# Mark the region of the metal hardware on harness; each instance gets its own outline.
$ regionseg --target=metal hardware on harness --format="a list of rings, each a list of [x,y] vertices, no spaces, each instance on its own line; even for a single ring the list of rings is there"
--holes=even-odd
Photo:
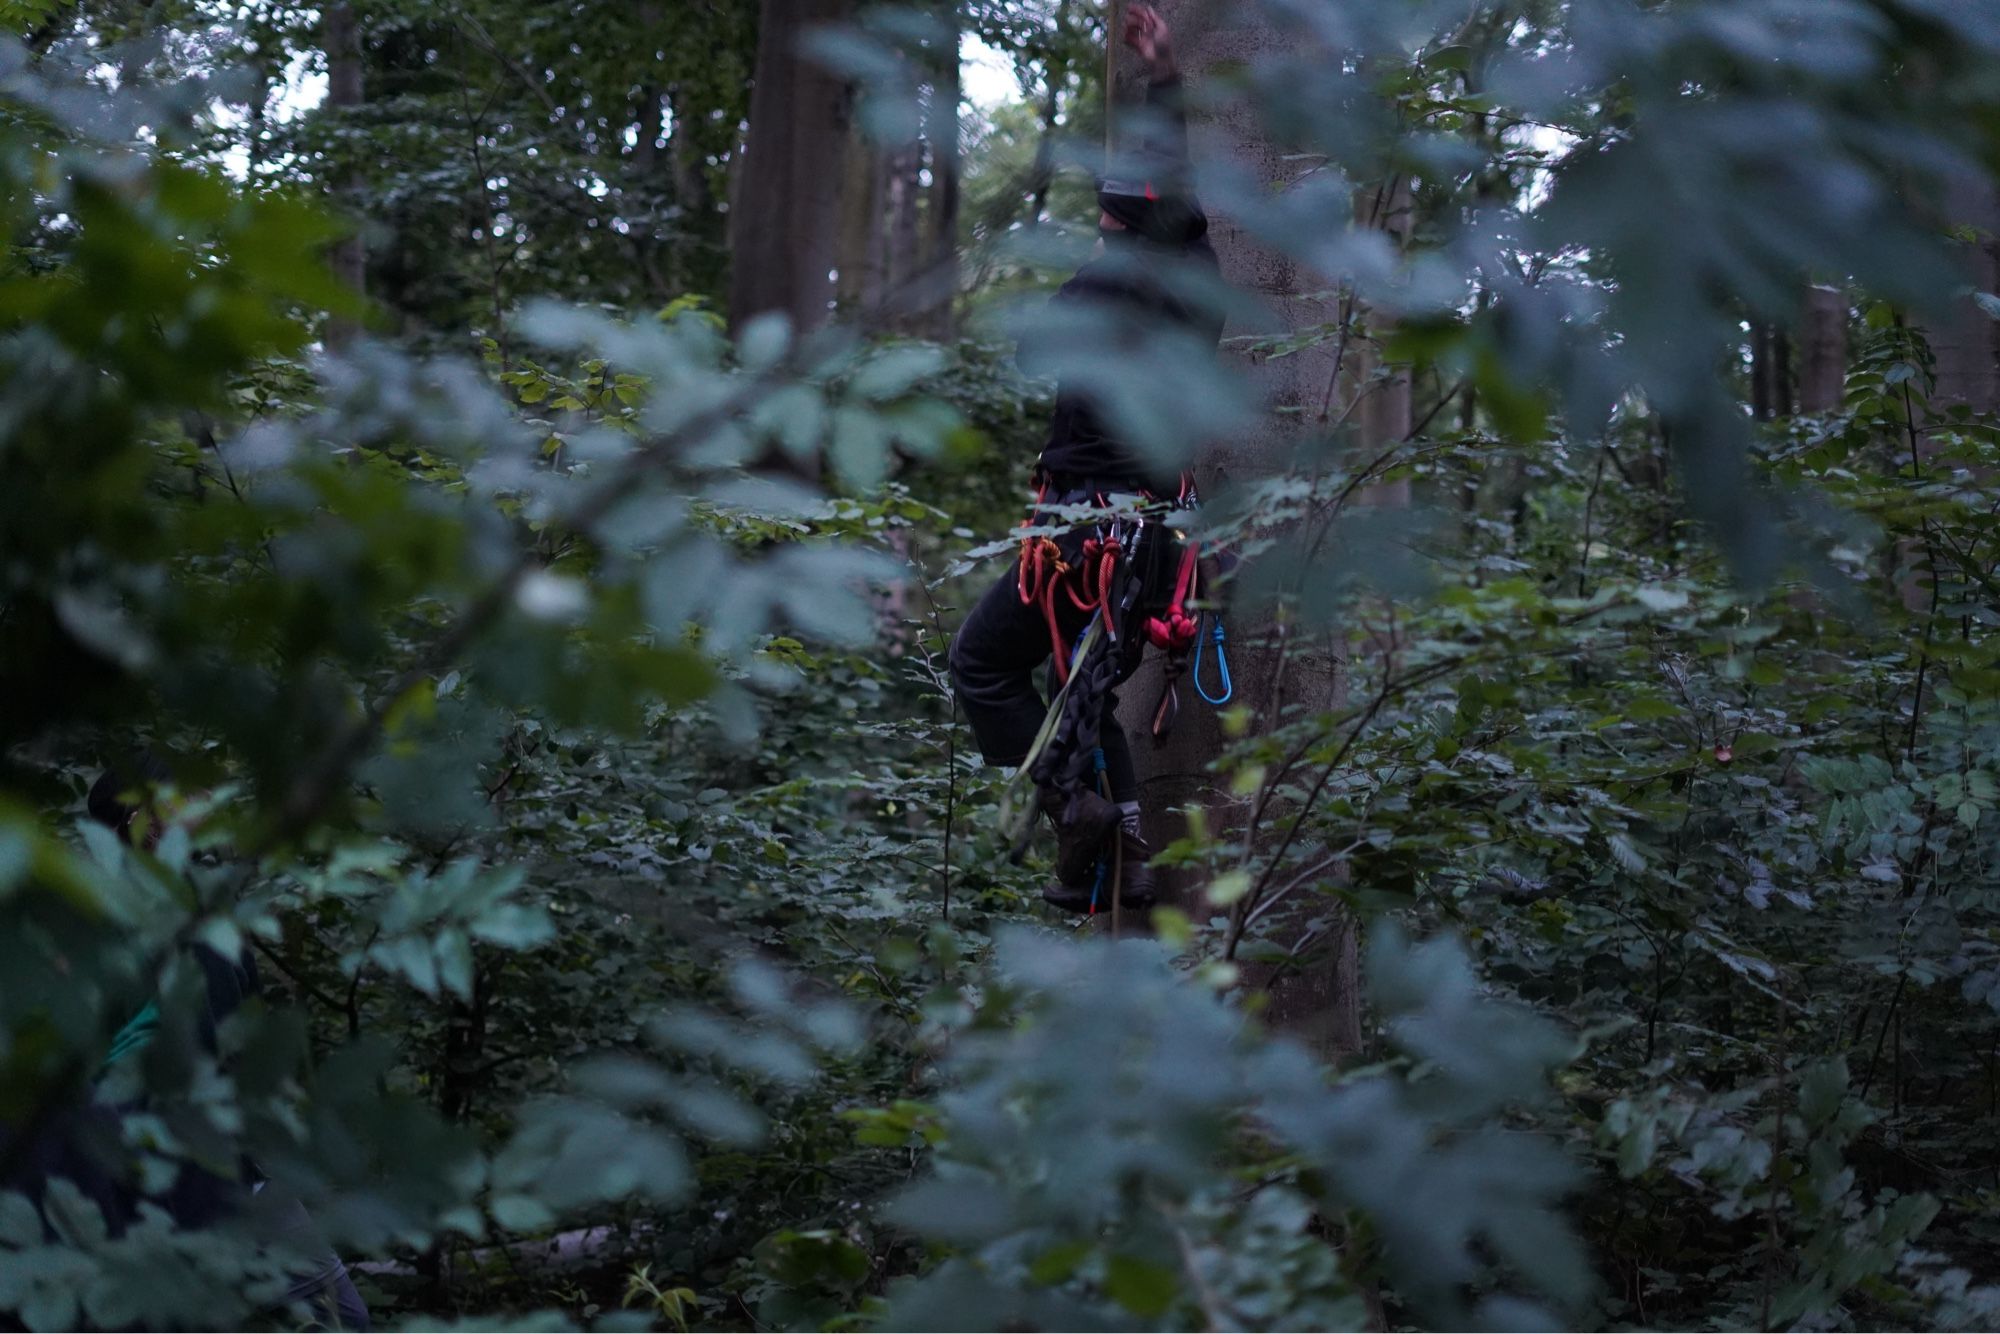
[[[1211,613],[1212,629],[1210,633],[1197,639],[1192,673],[1196,690],[1205,702],[1218,707],[1229,703],[1233,697],[1233,685],[1226,652],[1223,620],[1219,614]],[[1217,693],[1212,694],[1202,680],[1202,664],[1205,647],[1211,639],[1213,643],[1218,675]]]

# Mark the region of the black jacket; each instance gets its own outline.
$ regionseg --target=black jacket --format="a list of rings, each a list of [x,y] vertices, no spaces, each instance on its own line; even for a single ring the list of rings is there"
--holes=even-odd
[[[1105,372],[1105,358],[1145,357],[1149,339],[1164,331],[1185,330],[1214,348],[1222,334],[1223,316],[1211,298],[1218,259],[1206,236],[1207,222],[1187,178],[1188,157],[1185,115],[1177,79],[1149,87],[1147,101],[1155,132],[1144,139],[1135,158],[1163,203],[1189,222],[1174,241],[1155,241],[1130,231],[1106,233],[1106,254],[1085,264],[1052,298],[1052,313],[1071,336],[1055,335],[1053,347],[1022,348],[1022,362],[1031,372],[1052,370],[1058,375],[1058,392],[1049,436],[1038,461],[1038,472],[1062,482],[1125,482],[1160,489],[1172,483],[1146,462],[1145,452],[1120,439],[1107,420],[1096,384]],[[1061,318],[1072,302],[1091,316],[1079,325]],[[1078,369],[1073,357],[1096,358],[1096,374]]]

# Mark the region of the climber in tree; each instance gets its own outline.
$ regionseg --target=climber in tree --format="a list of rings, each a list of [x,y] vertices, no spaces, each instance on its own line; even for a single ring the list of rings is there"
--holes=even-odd
[[[1191,489],[1185,476],[1167,478],[1133,441],[1121,439],[1103,389],[1105,357],[1143,358],[1152,338],[1195,335],[1212,351],[1221,335],[1222,314],[1199,294],[1214,283],[1216,256],[1206,237],[1207,220],[1191,187],[1182,92],[1168,24],[1150,5],[1133,2],[1126,14],[1122,38],[1144,63],[1148,83],[1139,144],[1099,183],[1099,240],[1090,260],[1055,294],[1044,339],[1024,339],[1020,359],[1030,373],[1055,373],[1058,387],[1050,434],[1034,469],[1037,525],[1059,506],[1116,507],[1115,497],[1165,500],[1186,499]],[[1107,527],[1093,544],[1088,523],[1053,540],[1030,539],[1014,566],[975,605],[953,641],[949,663],[956,690],[987,763],[1012,768],[1025,762],[1050,708],[1033,681],[1037,668],[1052,660],[1052,677],[1062,680],[1076,642],[1107,597],[1091,584]],[[1057,907],[1080,911],[1092,905],[1100,858],[1116,834],[1123,904],[1143,908],[1154,899],[1151,852],[1140,836],[1137,780],[1129,747],[1115,716],[1116,693],[1104,693],[1101,715],[1089,718],[1110,798],[1088,787],[1042,786],[1039,801],[1058,833],[1057,880],[1044,894]],[[1123,681],[1136,667],[1146,636],[1130,632],[1121,638],[1114,679]],[[1146,574],[1143,601],[1157,604],[1160,578]]]

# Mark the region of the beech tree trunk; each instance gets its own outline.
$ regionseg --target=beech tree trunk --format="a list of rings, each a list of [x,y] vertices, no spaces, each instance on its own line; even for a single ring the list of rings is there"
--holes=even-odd
[[[339,118],[361,106],[364,100],[363,67],[360,28],[352,0],[337,0],[324,10],[324,38],[328,72],[327,105]],[[336,189],[342,205],[348,212],[351,232],[335,244],[328,259],[336,277],[354,293],[365,295],[367,258],[362,223],[356,207],[354,172],[342,170]],[[335,315],[329,321],[326,334],[329,345],[342,346],[359,334],[359,321],[349,316]]]
[[[1931,401],[1935,409],[1964,404],[1980,414],[2000,411],[2000,325],[1968,296],[1955,302],[1947,317],[1924,328],[1936,359],[1937,385]],[[1977,292],[1992,293],[2000,286],[2000,191],[1985,177],[1961,177],[1950,184],[1943,203],[1945,226],[1971,228],[1978,238],[1963,248],[1965,279]]]
[[[1046,57],[1044,102],[1041,109],[1040,130],[1033,169],[1029,217],[1029,225],[1039,225],[1044,219],[1054,174],[1054,157],[1060,107],[1060,91],[1067,77],[1067,66],[1052,48]],[[1068,0],[1064,1],[1058,15],[1058,28],[1065,26],[1068,12]]]
[[[840,223],[841,164],[849,129],[850,96],[841,79],[803,56],[799,45],[811,30],[851,19],[855,0],[762,0],[748,133],[733,194],[727,234],[730,257],[729,316],[732,328],[765,311],[784,311],[797,331],[815,330],[828,320]]]
[[[715,196],[701,133],[693,118],[696,111],[678,89],[670,90],[664,106],[671,123],[667,147],[667,161],[674,202],[679,211],[668,233],[666,276],[674,295],[693,290],[704,290],[717,271],[716,258],[720,243]]]
[[[1167,744],[1155,748],[1145,739],[1159,685],[1157,657],[1121,692],[1122,720],[1135,741],[1148,839],[1157,848],[1185,832],[1178,810],[1197,803],[1211,809],[1211,824],[1221,824],[1239,810],[1205,770],[1223,744],[1217,714],[1184,688],[1181,717]],[[1195,471],[1205,491],[1230,477],[1249,477],[1285,466],[1302,428],[1314,420],[1337,370],[1335,345],[1328,341],[1274,361],[1249,360],[1241,364],[1270,407],[1254,434],[1213,444]],[[1315,937],[1306,968],[1287,972],[1245,969],[1249,982],[1269,989],[1273,1020],[1299,1033],[1330,1059],[1356,1053],[1361,1045],[1357,943],[1352,921],[1335,920]],[[1339,300],[1307,296],[1332,285],[1253,241],[1229,213],[1229,199],[1210,198],[1211,231],[1226,282],[1265,308],[1264,329],[1321,327],[1338,320]],[[1327,709],[1345,700],[1344,664],[1338,653],[1298,638],[1283,651],[1284,671],[1278,672],[1273,626],[1256,626],[1239,614],[1229,624],[1238,702],[1275,718],[1285,699]],[[1185,80],[1197,99],[1212,75],[1220,80],[1278,40],[1252,6],[1217,7],[1194,0],[1169,0],[1162,7],[1174,26]],[[1196,114],[1195,152],[1222,154],[1251,169],[1275,189],[1295,175],[1280,146],[1263,138],[1253,118],[1239,112],[1206,119]],[[1327,915],[1324,901],[1302,893],[1294,898],[1316,906],[1280,928],[1280,935],[1300,939],[1309,931],[1304,918]],[[1169,894],[1188,890],[1178,876],[1161,875]]]
[[[923,187],[919,179],[923,161],[923,143],[916,139],[891,153],[887,187],[886,282],[890,321],[898,330],[912,331],[921,309],[921,288],[925,257],[920,242],[919,210]]]
[[[841,209],[841,231],[837,252],[836,304],[844,318],[864,328],[872,327],[876,319],[883,286],[882,220],[887,177],[884,154],[862,134],[850,135],[844,155]]]
[[[1367,323],[1369,338],[1349,344],[1348,356],[1355,362],[1355,374],[1348,391],[1352,403],[1357,395],[1358,445],[1365,460],[1409,436],[1413,422],[1413,382],[1409,367],[1386,365],[1382,352],[1383,343],[1393,331],[1393,322],[1383,311],[1357,310],[1357,319]],[[1387,233],[1399,251],[1407,245],[1413,226],[1413,200],[1408,176],[1399,174],[1389,180],[1358,190],[1355,226]],[[1407,479],[1363,488],[1363,503],[1375,506],[1407,507],[1411,497]]]
[[[929,144],[931,175],[923,299],[926,314],[923,333],[938,340],[950,340],[955,330],[955,300],[959,281],[958,237],[961,191],[960,113],[962,97],[960,62],[961,35],[955,5],[946,5],[945,17],[951,28],[947,48],[939,51],[930,100],[930,115],[926,133]]]
[[[1798,404],[1800,413],[1820,415],[1837,411],[1843,403],[1848,354],[1848,303],[1845,293],[1839,288],[1816,285],[1807,289],[1802,322]]]

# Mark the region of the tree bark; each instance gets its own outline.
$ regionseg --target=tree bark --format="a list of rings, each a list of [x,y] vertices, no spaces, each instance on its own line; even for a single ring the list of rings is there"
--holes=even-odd
[[[324,38],[328,70],[327,104],[343,130],[353,133],[352,113],[364,103],[363,65],[360,28],[352,0],[337,0],[325,9]],[[329,261],[336,277],[354,293],[365,296],[367,258],[362,223],[356,207],[356,175],[351,167],[343,167],[336,180],[336,192],[349,216],[350,234],[333,245]],[[349,344],[360,331],[359,320],[338,313],[329,320],[326,336],[330,346]]]
[[[844,156],[841,207],[841,233],[837,250],[836,304],[843,317],[861,327],[872,327],[883,283],[880,269],[885,177],[883,155],[865,135],[850,134]]]
[[[914,331],[921,306],[920,293],[924,257],[920,248],[919,205],[922,189],[919,179],[923,158],[923,144],[919,139],[886,151],[886,190],[882,270],[885,288],[880,312],[885,323],[902,332]]]
[[[1771,381],[1770,328],[1760,320],[1752,320],[1749,326],[1750,336],[1751,406],[1753,420],[1769,420],[1773,415]]]
[[[1955,302],[1948,315],[1923,329],[1936,359],[1937,382],[1931,406],[1940,409],[1962,404],[1981,414],[2000,411],[2000,325],[1968,296]],[[1943,201],[1945,226],[1971,229],[1976,238],[1963,249],[1965,279],[1977,292],[1992,293],[2000,286],[2000,207],[2000,192],[1984,177],[1962,177],[1950,182]]]
[[[946,6],[946,20],[950,26],[948,41],[938,55],[930,102],[931,115],[928,130],[932,179],[930,187],[927,255],[924,274],[927,336],[945,342],[955,333],[955,302],[959,278],[958,234],[961,193],[960,111],[962,98],[960,60],[961,34],[955,5]]]
[[[1413,419],[1413,378],[1409,367],[1387,364],[1382,349],[1395,324],[1385,312],[1361,309],[1356,316],[1367,321],[1370,338],[1350,348],[1358,373],[1350,393],[1361,395],[1357,411],[1361,457],[1370,458],[1410,435]],[[1399,174],[1388,181],[1357,191],[1356,227],[1385,231],[1399,251],[1406,247],[1413,231],[1413,199],[1408,176]],[[1408,507],[1411,497],[1408,480],[1366,486],[1360,495],[1364,503],[1377,507]]]
[[[797,331],[816,330],[828,319],[839,229],[840,164],[849,128],[849,94],[841,80],[801,54],[800,43],[812,29],[850,19],[855,0],[762,0],[748,134],[743,149],[728,226],[730,259],[729,316],[732,328],[765,311],[784,311]]]
[[[704,276],[713,276],[716,253],[720,247],[719,224],[726,220],[719,215],[706,155],[693,108],[687,106],[676,90],[669,90],[665,106],[671,122],[667,151],[675,213],[669,241],[668,280],[677,293],[702,289]]]
[[[1755,420],[1771,420],[1789,417],[1793,412],[1792,374],[1791,370],[1792,340],[1785,326],[1754,319],[1750,324],[1752,413]]]
[[[1839,288],[1816,285],[1807,289],[1802,325],[1799,389],[1799,410],[1806,415],[1821,415],[1838,411],[1843,404],[1848,355],[1848,304],[1845,293]]]
[[[1032,179],[1029,219],[1030,226],[1040,224],[1044,219],[1054,175],[1054,160],[1060,105],[1060,90],[1067,77],[1067,65],[1059,60],[1053,45],[1047,54],[1045,72],[1046,86]],[[1058,15],[1058,26],[1063,26],[1068,10],[1068,0],[1064,0],[1064,4]]]
[[[1330,382],[1339,374],[1335,344],[1328,341],[1277,360],[1257,360],[1230,350],[1270,407],[1253,435],[1215,444],[1195,468],[1202,489],[1212,491],[1231,477],[1249,477],[1286,467],[1302,429],[1316,418]],[[1246,968],[1246,980],[1268,989],[1274,1021],[1302,1035],[1329,1059],[1354,1054],[1361,1046],[1357,941],[1351,920],[1335,916],[1315,938],[1308,967],[1284,972]],[[1211,827],[1223,825],[1236,811],[1205,769],[1224,744],[1216,712],[1197,703],[1184,709],[1165,746],[1136,745],[1148,842],[1157,848],[1185,833],[1181,809],[1198,804],[1212,808]],[[1227,198],[1210,199],[1212,238],[1226,282],[1265,309],[1264,332],[1330,325],[1339,318],[1339,300],[1306,296],[1331,286],[1284,256],[1261,247],[1230,215]],[[1337,654],[1296,638],[1284,651],[1284,671],[1277,672],[1272,628],[1232,620],[1229,632],[1239,702],[1275,720],[1286,698],[1318,708],[1338,707],[1345,698],[1344,665]],[[1162,6],[1174,26],[1185,81],[1197,94],[1213,75],[1239,68],[1279,40],[1250,5],[1222,10],[1195,0],[1170,0]],[[1264,138],[1253,116],[1225,111],[1211,120],[1197,116],[1196,154],[1216,152],[1253,170],[1275,190],[1292,177],[1281,147]],[[1134,738],[1145,737],[1160,683],[1157,656],[1121,693],[1124,723]],[[1312,912],[1300,911],[1299,919],[1280,927],[1280,938],[1304,939]],[[1161,876],[1169,895],[1189,891],[1179,876]]]

